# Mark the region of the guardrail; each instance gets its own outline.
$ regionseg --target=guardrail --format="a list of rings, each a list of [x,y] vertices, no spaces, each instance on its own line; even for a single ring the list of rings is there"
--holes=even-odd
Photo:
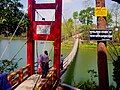
[[[27,78],[30,76],[30,65],[27,65],[27,66],[20,69],[8,75],[8,77],[7,77],[12,87],[13,90],[15,88]]]
[[[71,62],[74,58],[76,54],[78,46],[79,40],[79,38],[76,38],[76,40],[72,50],[68,56],[64,59],[63,65],[63,69],[65,69],[69,66]]]
[[[34,88],[34,90],[50,90],[54,88],[58,84],[59,78],[57,76],[57,72],[56,68],[52,67],[49,71],[46,77],[46,78],[38,80],[38,82],[36,82],[36,84]],[[14,89],[25,80],[30,76],[30,65],[27,65],[27,66],[20,69],[8,75],[8,79],[12,87],[12,89]],[[64,67],[65,70],[69,65],[73,59],[76,54],[78,45],[78,37],[75,42],[74,46],[71,52],[68,56],[68,57],[65,58],[63,67]]]
[[[38,82],[35,88],[35,90],[50,90],[56,86],[58,81],[57,75],[57,71],[53,66],[49,71],[46,77],[46,78],[40,80],[40,82]]]

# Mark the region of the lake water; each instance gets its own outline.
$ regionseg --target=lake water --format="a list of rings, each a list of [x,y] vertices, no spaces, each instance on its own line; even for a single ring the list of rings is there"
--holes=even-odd
[[[97,53],[96,55],[97,51],[96,48],[81,48],[81,46],[80,44],[78,52],[75,59],[74,60],[71,64],[71,65],[63,76],[62,79],[64,80],[62,81],[70,85],[74,85],[81,82],[88,81],[86,80],[90,79],[90,74],[88,74],[88,70],[92,70],[94,69],[98,74],[97,69],[98,71],[97,62]],[[112,75],[113,73],[113,68],[112,61],[110,60],[108,60],[108,65],[109,85],[114,85],[115,87],[115,81],[114,83]],[[96,83],[98,84],[98,78],[95,78]]]
[[[79,46],[79,48],[78,52],[76,56],[76,58],[71,64],[71,65],[66,72],[62,77],[62,81],[63,81],[68,84],[72,85],[80,82],[81,81],[85,81],[89,79],[90,79],[90,77],[87,71],[91,69],[95,69],[93,70],[97,71],[97,61],[96,48],[81,48],[81,46]],[[9,59],[14,56],[19,49],[25,42],[25,40],[13,40],[3,56],[2,60],[3,59]],[[50,56],[51,60],[53,57],[53,43],[51,42],[46,42],[48,43],[43,42],[35,41],[41,44],[36,46],[40,48],[38,50],[37,48],[37,52],[36,52],[36,48],[35,51],[35,61],[37,57],[37,53],[41,53],[42,53],[43,50],[47,50],[50,52]],[[21,49],[20,53],[16,56],[16,60],[19,60],[17,59],[22,58],[21,62],[20,60],[19,63],[19,67],[22,67],[26,65],[26,45]],[[111,69],[113,69],[112,62],[111,60],[108,60],[109,79],[109,84],[111,85],[115,85],[115,83],[112,78],[112,74],[113,70]],[[0,57],[5,48],[8,42],[8,40],[0,40]],[[67,48],[62,49],[62,53],[63,53],[65,57],[71,49],[66,47]],[[98,85],[98,80],[96,77],[96,81]],[[43,48],[46,47],[48,48]],[[51,64],[52,66],[52,61]],[[44,43],[45,45],[44,47]]]

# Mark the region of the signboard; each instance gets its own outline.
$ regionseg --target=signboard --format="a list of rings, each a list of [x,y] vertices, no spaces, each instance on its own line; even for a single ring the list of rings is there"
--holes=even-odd
[[[104,41],[107,41],[112,40],[112,30],[90,30],[90,40]]]
[[[36,33],[39,34],[50,34],[50,25],[37,25],[37,29]]]
[[[107,16],[107,8],[105,7],[96,7],[95,10],[95,16]]]

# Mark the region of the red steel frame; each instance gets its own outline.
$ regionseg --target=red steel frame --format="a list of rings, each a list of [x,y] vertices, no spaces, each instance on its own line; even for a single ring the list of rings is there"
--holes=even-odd
[[[58,78],[60,75],[60,55],[61,39],[61,24],[62,8],[62,0],[55,0],[55,3],[45,3],[37,4],[36,5],[35,0],[28,0],[28,16],[30,20],[30,24],[31,24],[29,28],[29,30],[27,34],[27,41],[28,39],[27,46],[27,64],[30,64],[31,68],[31,74],[35,73],[34,72],[34,50],[35,52],[34,47],[34,41],[37,40],[46,40],[46,36],[47,38],[47,40],[50,41],[54,41],[54,61],[53,65],[57,70]],[[54,9],[55,11],[55,21],[35,21],[35,9]],[[36,29],[37,25],[51,25],[52,22],[52,27],[50,29],[50,33],[49,35],[43,34],[36,34]]]

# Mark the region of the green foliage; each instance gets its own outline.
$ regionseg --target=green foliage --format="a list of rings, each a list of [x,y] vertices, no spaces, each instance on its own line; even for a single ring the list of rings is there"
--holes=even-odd
[[[112,26],[113,22],[112,17],[112,15],[108,10],[106,19],[107,23],[107,26]]]
[[[81,88],[79,89],[90,90],[98,90],[98,87],[95,81],[95,79],[97,76],[98,78],[97,73],[94,69],[92,70],[88,70],[88,74],[90,75],[90,79],[84,82],[81,82],[76,85],[76,87]]]
[[[119,48],[120,44],[119,43],[115,43],[109,42],[108,46],[109,44],[109,55],[111,56],[113,63],[113,79],[116,83],[117,87],[116,85],[116,90],[119,90],[120,88],[120,46]]]
[[[84,9],[79,12],[79,15],[77,11],[75,12],[73,12],[73,19],[79,19],[79,20],[82,24],[89,25],[93,24],[94,8],[90,7],[89,7],[85,9]],[[109,26],[111,26],[113,22],[112,18],[112,14],[108,11],[108,14],[106,18],[108,25]]]
[[[73,20],[71,18],[67,20],[68,21],[63,22],[62,27],[62,36],[65,40],[66,39],[72,36],[73,31],[74,33]]]
[[[5,59],[6,60],[0,60],[0,73],[6,72],[9,73],[13,71],[18,68],[18,62],[23,58],[20,58],[16,63],[14,60],[13,58],[13,60],[9,60]]]
[[[88,7],[88,8],[80,11],[79,14],[78,18],[79,20],[82,24],[91,25],[93,23],[94,9],[95,8]]]
[[[116,90],[119,90],[120,88],[120,56],[118,56],[116,61],[115,59],[113,62],[114,69],[113,70],[113,79],[116,83],[117,85]]]
[[[94,8],[88,7],[85,11],[84,13],[84,11],[80,11],[79,16],[80,20],[82,18],[84,22],[84,24],[89,25],[91,25],[93,22],[94,10]]]
[[[78,19],[78,12],[76,11],[77,12],[73,12],[73,19]]]
[[[0,35],[3,34],[4,36],[8,36],[14,33],[15,29],[17,28],[18,24],[19,23],[21,19],[24,14],[21,10],[23,9],[23,6],[20,2],[20,0],[2,0],[0,3],[1,4],[0,9],[0,26],[1,30]],[[22,33],[26,31],[26,25],[28,28],[29,22],[27,16],[26,14],[23,20],[20,25],[20,27],[19,27],[17,32],[16,33],[17,36],[22,34]]]
[[[83,25],[79,28],[84,31],[82,32],[81,36],[82,34],[82,39],[85,40],[89,40],[89,32],[92,27],[90,26],[92,25]]]

